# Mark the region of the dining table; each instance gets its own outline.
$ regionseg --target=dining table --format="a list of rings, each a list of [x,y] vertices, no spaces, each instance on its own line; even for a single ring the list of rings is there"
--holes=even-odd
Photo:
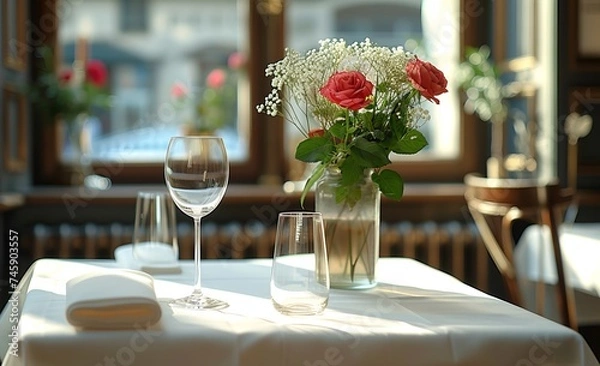
[[[379,259],[377,267],[377,287],[365,290],[331,289],[327,307],[321,315],[299,316],[282,315],[273,307],[270,297],[271,259],[214,259],[201,261],[203,291],[210,296],[225,300],[230,306],[220,310],[199,310],[171,307],[169,301],[190,292],[194,281],[194,261],[179,260],[180,271],[153,274],[154,288],[162,314],[158,322],[145,326],[141,324],[130,329],[83,329],[72,325],[66,318],[66,283],[71,279],[99,269],[118,270],[126,265],[116,260],[57,259],[49,258],[38,259],[24,273],[12,297],[1,312],[0,327],[5,335],[1,350],[3,366],[70,365],[162,365],[262,365],[326,366],[331,365],[515,365],[598,365],[598,361],[583,338],[578,332],[467,285],[451,275],[414,259],[385,257]]]
[[[578,325],[600,325],[600,222],[579,222],[570,224],[563,224],[558,228],[559,239],[566,281],[569,287],[573,290],[576,308]],[[516,244],[514,252],[515,268],[518,275],[524,307],[534,309],[537,303],[536,287],[543,283],[545,290],[543,294],[545,316],[556,320],[560,318],[555,299],[555,291],[557,280],[557,275],[550,233],[547,227],[536,225],[530,225],[523,232]]]

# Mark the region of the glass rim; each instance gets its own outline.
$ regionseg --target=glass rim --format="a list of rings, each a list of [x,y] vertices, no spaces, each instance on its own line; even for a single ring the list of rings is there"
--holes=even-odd
[[[137,197],[141,197],[158,196],[170,196],[170,193],[167,191],[162,191],[158,190],[156,191],[148,191],[144,190],[142,191],[138,191],[137,193]]]
[[[318,211],[282,211],[284,212],[280,212],[278,216],[281,217],[322,217],[322,213]]]
[[[172,136],[171,135],[170,140],[183,139],[213,139],[222,140],[224,139],[220,136],[214,135],[182,135],[178,136]]]

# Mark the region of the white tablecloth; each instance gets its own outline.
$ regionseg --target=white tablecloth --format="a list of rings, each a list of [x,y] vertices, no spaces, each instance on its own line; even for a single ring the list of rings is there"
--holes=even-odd
[[[527,311],[484,294],[439,271],[411,259],[387,258],[379,260],[379,285],[374,289],[363,291],[332,290],[329,305],[322,316],[288,317],[275,312],[269,298],[270,260],[216,260],[203,262],[203,284],[207,294],[226,300],[231,306],[221,311],[195,311],[169,308],[166,300],[189,292],[192,276],[192,263],[185,262],[182,275],[156,275],[156,293],[162,303],[163,316],[159,323],[147,330],[85,331],[74,329],[65,319],[65,281],[99,266],[117,266],[113,261],[71,261],[44,259],[37,261],[28,272],[21,284],[21,301],[17,357],[10,356],[2,362],[4,366],[23,365],[236,365],[412,365],[599,365],[579,333]],[[3,313],[0,325],[5,332],[10,333],[13,308],[9,302]]]
[[[562,226],[559,230],[559,239],[567,283],[575,289],[575,300],[577,307],[578,323],[582,325],[591,324],[600,325],[600,223],[577,223],[570,226]],[[554,319],[558,319],[558,312],[556,306],[554,287],[557,281],[557,277],[550,235],[548,228],[532,225],[524,231],[515,248],[515,265],[520,281],[525,308],[534,309],[535,305],[535,284],[539,281],[547,284],[545,316]]]

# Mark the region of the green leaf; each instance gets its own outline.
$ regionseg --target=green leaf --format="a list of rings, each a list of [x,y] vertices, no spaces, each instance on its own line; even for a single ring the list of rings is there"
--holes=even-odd
[[[363,132],[368,132],[373,130],[372,119],[373,118],[368,118],[364,115],[366,114],[361,114],[359,118],[357,118],[357,122],[356,127],[357,125],[357,130],[359,130]]]
[[[364,169],[356,160],[356,159],[353,155],[349,155],[340,166],[341,174],[341,181],[342,185],[352,185],[358,182],[362,178]]]
[[[399,140],[406,132],[405,115],[403,108],[402,110],[403,104],[402,106],[399,101],[394,107],[394,108],[390,115],[390,124],[394,137]],[[401,116],[398,116],[398,112],[400,112]]]
[[[376,113],[373,118],[372,127],[374,129],[378,129],[382,128],[387,120],[387,114],[377,113]]]
[[[390,83],[388,82],[381,82],[376,86],[376,90],[379,92],[383,92],[387,91],[390,87]]]
[[[349,186],[345,185],[341,185],[336,188],[336,203],[340,204],[344,203],[352,207],[356,204],[361,197],[361,187],[358,185],[351,185]]]
[[[428,145],[428,143],[424,135],[420,131],[413,129],[406,132],[398,142],[393,146],[392,151],[399,154],[414,154],[418,152]]]
[[[316,182],[321,178],[325,170],[325,165],[321,164],[319,164],[319,165],[315,167],[305,185],[302,192],[300,201],[301,203],[301,207],[304,208],[304,201],[307,194],[311,189]]]
[[[298,144],[295,154],[295,158],[301,161],[308,162],[317,162],[325,160],[327,156],[333,152],[334,148],[333,143],[332,145],[331,140],[325,137],[312,137],[304,140]]]
[[[371,136],[376,140],[383,141],[386,137],[385,132],[384,132],[380,130],[376,130],[372,132],[371,131]]]
[[[369,141],[364,138],[358,138],[353,141],[353,145],[351,147],[351,153],[356,160],[357,163],[366,168],[370,167],[375,168],[383,166],[391,163],[388,156],[390,153],[376,142]]]
[[[403,195],[403,191],[404,187],[403,180],[399,174],[395,171],[389,169],[385,169],[377,173],[373,173],[371,177],[374,182],[379,185],[379,189],[383,195],[387,197],[392,199],[399,200]]]
[[[347,129],[344,123],[337,122],[331,126],[328,130],[328,131],[332,136],[340,139],[344,139],[346,137]]]

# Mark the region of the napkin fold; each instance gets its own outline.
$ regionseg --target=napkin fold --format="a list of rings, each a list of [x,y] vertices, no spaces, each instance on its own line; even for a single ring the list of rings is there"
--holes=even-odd
[[[78,276],[68,281],[66,285],[66,315],[68,322],[77,327],[96,329],[113,329],[144,328],[157,322],[162,315],[160,306],[155,295],[153,278],[149,274],[139,271],[123,269],[113,269],[93,272]]]

